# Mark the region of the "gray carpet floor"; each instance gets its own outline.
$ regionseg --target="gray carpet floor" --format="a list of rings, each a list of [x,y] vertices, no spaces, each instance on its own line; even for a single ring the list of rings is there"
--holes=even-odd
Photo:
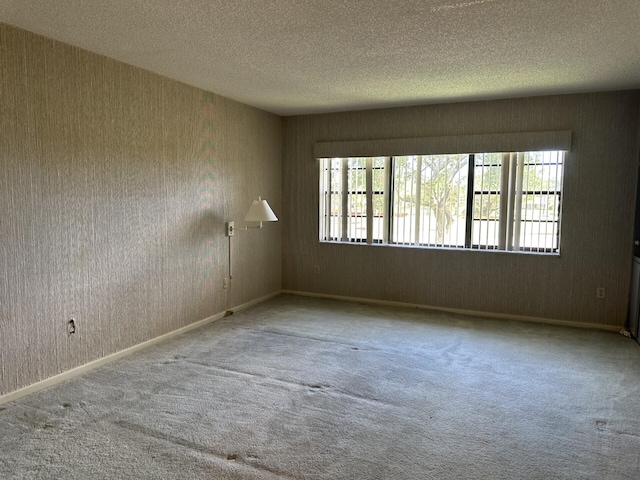
[[[87,478],[330,479],[640,479],[640,345],[616,333],[486,319],[412,309],[392,308],[284,295],[25,398],[0,406],[0,478]]]

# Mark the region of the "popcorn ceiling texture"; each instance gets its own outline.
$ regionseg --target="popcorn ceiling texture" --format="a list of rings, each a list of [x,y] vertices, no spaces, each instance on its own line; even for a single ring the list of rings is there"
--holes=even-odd
[[[505,97],[640,88],[640,3],[636,0],[399,0],[330,0],[297,2],[289,0],[176,0],[91,2],[84,0],[3,0],[0,4],[1,21],[105,55],[266,110],[283,115]]]

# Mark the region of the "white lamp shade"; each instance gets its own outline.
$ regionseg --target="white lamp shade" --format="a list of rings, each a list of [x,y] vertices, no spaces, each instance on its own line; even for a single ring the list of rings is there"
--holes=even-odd
[[[265,222],[278,221],[278,219],[269,205],[266,200],[259,198],[258,200],[254,200],[250,208],[244,218],[244,222]]]

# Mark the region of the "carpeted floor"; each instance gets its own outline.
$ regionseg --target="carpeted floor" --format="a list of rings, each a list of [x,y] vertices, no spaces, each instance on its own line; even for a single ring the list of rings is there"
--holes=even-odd
[[[41,392],[0,407],[0,478],[85,479],[111,478],[310,479],[640,479],[640,346],[634,341],[613,333],[469,317],[411,309],[391,308],[282,295],[274,299]]]

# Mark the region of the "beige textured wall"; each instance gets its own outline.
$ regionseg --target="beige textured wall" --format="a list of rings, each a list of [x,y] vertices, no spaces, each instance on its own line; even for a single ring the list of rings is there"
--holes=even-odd
[[[228,267],[228,239],[224,234],[224,221],[241,219],[255,195],[267,198],[278,216],[281,212],[282,121],[279,117],[100,56],[0,24],[0,322],[0,395],[187,325],[281,289],[281,223],[269,224],[264,230],[245,232],[233,238],[234,280],[229,290],[221,289]],[[77,333],[70,337],[65,323],[72,317],[77,320]]]
[[[609,325],[623,325],[626,315],[632,248],[632,232],[637,153],[636,147],[639,101],[638,91],[515,99],[290,117],[284,119],[285,129],[283,179],[284,183],[283,288],[289,290],[378,299],[460,309]],[[572,130],[574,147],[566,159],[561,250],[561,257],[499,252],[446,250],[354,245],[320,244],[318,240],[318,166],[313,157],[314,142],[471,134],[537,131],[542,130]],[[595,293],[598,286],[606,287],[606,300],[596,299]],[[319,265],[321,274],[313,275],[313,265]]]

